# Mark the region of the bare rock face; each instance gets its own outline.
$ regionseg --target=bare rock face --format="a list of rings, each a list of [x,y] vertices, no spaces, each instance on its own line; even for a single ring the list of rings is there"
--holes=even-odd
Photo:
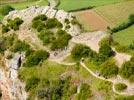
[[[17,17],[20,17],[23,21],[24,19],[24,23],[22,24],[29,25],[34,17],[40,14],[44,14],[49,18],[57,18],[57,20],[59,20],[63,25],[63,30],[67,31],[70,35],[75,36],[79,34],[81,33],[79,32],[81,32],[79,27],[77,26],[79,25],[73,25],[70,23],[70,27],[69,29],[65,29],[65,19],[69,19],[70,22],[72,19],[73,19],[73,15],[70,13],[66,12],[62,10],[56,10],[49,6],[44,6],[46,7],[42,6],[44,7],[37,7],[35,6],[22,10],[19,11],[15,10],[9,13],[4,19],[5,23],[7,19],[13,19]]]

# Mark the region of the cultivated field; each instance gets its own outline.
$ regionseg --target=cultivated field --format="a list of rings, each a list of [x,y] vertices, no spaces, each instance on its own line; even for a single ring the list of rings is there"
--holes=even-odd
[[[128,0],[127,2],[123,2],[116,4],[108,5],[95,8],[95,11],[101,16],[108,21],[111,25],[111,26],[115,26],[123,22],[128,20],[128,16],[131,14],[134,14],[134,0]]]
[[[130,45],[130,42],[131,44],[133,40],[134,42],[134,26],[132,26],[122,31],[115,33],[114,34],[114,40],[118,42],[122,45],[126,46]]]
[[[85,8],[93,6],[100,6],[114,3],[118,3],[123,1],[127,1],[125,0],[60,0],[60,4],[58,8],[60,9],[64,9],[66,11],[77,10],[78,9]]]
[[[74,13],[76,16],[79,22],[82,24],[85,31],[92,31],[99,30],[104,31],[108,28],[106,27],[109,26],[109,23],[101,17],[95,12],[92,10],[86,10],[84,11],[79,11]]]

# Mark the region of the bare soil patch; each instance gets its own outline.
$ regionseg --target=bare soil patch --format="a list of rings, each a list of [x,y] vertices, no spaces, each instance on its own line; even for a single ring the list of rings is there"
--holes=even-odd
[[[86,24],[87,25],[93,30],[107,31],[106,30],[108,25],[109,26],[110,25],[107,21],[97,14],[95,11],[91,10],[84,10],[86,11],[82,11],[76,12],[74,13],[78,19],[79,20],[81,20],[79,21],[83,23],[81,24]]]

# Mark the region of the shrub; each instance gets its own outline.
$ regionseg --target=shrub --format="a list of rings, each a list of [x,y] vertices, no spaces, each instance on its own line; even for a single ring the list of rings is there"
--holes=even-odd
[[[130,49],[134,50],[134,40],[129,46]]]
[[[100,74],[105,77],[108,78],[110,78],[116,76],[118,73],[118,68],[115,64],[115,61],[110,59],[110,60],[105,61],[100,67]]]
[[[63,49],[67,46],[70,39],[72,38],[71,35],[70,35],[66,33],[67,34],[64,34],[60,36],[55,40],[53,41],[51,46],[51,50]]]
[[[125,23],[123,23],[120,25],[116,27],[111,30],[113,32],[117,32],[127,28],[132,25],[134,24],[134,14],[131,14],[128,19],[129,19],[129,21]]]
[[[54,34],[50,31],[46,30],[42,30],[39,34],[38,37],[42,40],[44,45],[51,43],[54,39],[54,35],[53,37]]]
[[[2,25],[2,33],[5,33],[9,31],[9,30],[8,26]]]
[[[34,76],[32,77],[26,81],[26,83],[25,90],[28,91],[34,88],[35,88],[38,84],[40,80],[36,77]]]
[[[10,28],[14,30],[14,31],[19,30],[19,26],[23,23],[23,20],[17,17],[18,18],[13,19],[15,20],[8,19],[8,24],[7,24]]]
[[[110,57],[114,55],[114,53],[112,49],[109,45],[105,44],[104,44],[102,45],[101,45],[99,49],[99,53],[106,57]]]
[[[43,14],[37,16],[32,20],[34,21],[41,20],[42,21],[46,21],[47,20],[47,16]]]
[[[66,18],[64,22],[67,24],[71,24],[70,23],[69,19]]]
[[[48,28],[48,29],[57,27],[58,28],[62,28],[63,27],[61,23],[55,18],[50,18],[52,19],[48,19],[46,22],[46,28]]]
[[[0,13],[5,16],[6,15],[11,11],[13,11],[15,9],[9,5],[4,5],[6,6],[2,6],[0,10]]]
[[[122,66],[120,70],[120,75],[125,78],[128,78],[134,75],[134,62],[130,61],[126,62],[122,65]]]
[[[129,81],[133,83],[134,81],[134,75],[132,75],[129,77]]]
[[[90,97],[92,96],[92,91],[90,90],[90,86],[89,85],[84,83],[84,84],[81,85],[80,93],[78,95],[79,100],[86,100]]]
[[[117,83],[119,84],[115,84],[115,89],[118,91],[122,91],[126,89],[127,87],[127,85],[123,83]]]
[[[83,57],[88,57],[90,53],[91,55],[92,52],[90,48],[86,46],[81,44],[78,44],[72,49],[71,54],[73,59],[75,60],[79,60]]]
[[[16,52],[21,51],[19,52],[25,51],[29,48],[31,47],[27,44],[27,43],[23,41],[18,40],[16,41],[15,42],[12,47],[11,50],[12,52]]]
[[[26,61],[25,66],[30,67],[37,65],[42,61],[47,59],[49,57],[49,53],[45,51],[41,50],[40,50],[33,52],[33,54],[31,54],[31,55],[27,57]]]

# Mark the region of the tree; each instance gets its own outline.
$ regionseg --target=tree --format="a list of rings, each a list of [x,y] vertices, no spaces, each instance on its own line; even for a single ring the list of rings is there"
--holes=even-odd
[[[47,59],[49,57],[49,53],[45,51],[41,50],[40,50],[33,52],[33,54],[31,54],[31,55],[27,57],[26,61],[25,66],[30,67],[37,65],[42,61]]]
[[[115,65],[115,61],[110,59],[110,60],[105,61],[100,67],[100,73],[103,77],[110,78],[116,76],[118,73],[118,66]]]
[[[5,5],[1,7],[0,12],[3,16],[7,15],[9,12],[14,10],[15,9],[11,6],[9,5]]]
[[[91,55],[92,52],[90,48],[86,46],[81,44],[78,44],[72,49],[71,54],[73,59],[75,60],[79,60],[83,57],[88,57],[90,53]]]

